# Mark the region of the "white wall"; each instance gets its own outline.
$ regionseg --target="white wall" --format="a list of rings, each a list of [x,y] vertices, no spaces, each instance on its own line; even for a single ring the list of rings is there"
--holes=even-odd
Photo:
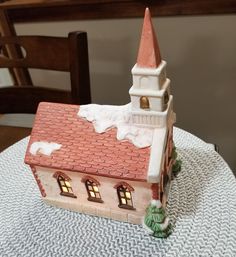
[[[236,129],[236,103],[235,99],[236,91],[236,32],[235,28],[236,20],[236,15],[218,16],[163,17],[153,19],[157,33],[163,59],[167,61],[167,75],[172,81],[171,85],[174,96],[175,109],[177,113],[177,126],[182,128],[198,136],[206,141],[218,144],[220,148],[220,152],[236,171],[236,139],[235,135]],[[93,101],[97,103],[112,104],[123,104],[129,101],[128,89],[130,88],[132,79],[130,71],[136,61],[138,46],[142,23],[142,19],[123,19],[119,20],[107,20],[39,23],[31,24],[17,24],[16,29],[18,34],[66,35],[69,31],[84,30],[88,31],[90,58],[92,93]],[[48,85],[54,79],[56,87],[67,88],[69,84],[68,77],[63,74],[58,77],[48,72],[45,76],[38,72],[33,72],[33,76],[38,83]]]
[[[113,178],[91,175],[92,178],[97,180],[100,183],[99,190],[103,203],[99,203],[87,200],[88,194],[85,185],[81,180],[89,175],[77,172],[61,171],[71,179],[70,183],[72,187],[73,192],[78,198],[74,198],[60,195],[60,191],[57,179],[53,177],[54,173],[61,170],[48,169],[40,167],[36,167],[38,177],[41,182],[42,186],[46,193],[46,197],[42,198],[47,202],[56,206],[76,211],[99,216],[111,218],[137,224],[141,224],[142,218],[145,214],[145,211],[152,198],[151,184],[145,182],[133,181],[127,181],[122,178],[118,179],[113,179]],[[133,205],[135,210],[122,209],[118,207],[119,202],[116,189],[113,187],[120,182],[125,182],[135,189],[131,192]]]

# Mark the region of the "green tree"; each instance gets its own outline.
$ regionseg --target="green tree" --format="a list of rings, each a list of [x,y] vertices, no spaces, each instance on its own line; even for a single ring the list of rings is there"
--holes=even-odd
[[[169,218],[167,217],[164,209],[162,206],[161,202],[158,200],[153,200],[146,210],[146,214],[144,218],[144,227],[155,237],[161,238],[165,238],[169,236],[171,227],[170,226],[169,222]]]
[[[178,159],[177,160],[177,156],[176,147],[174,147],[172,151],[172,153],[171,157],[174,161],[173,168],[172,166],[172,171],[175,177],[181,170],[182,162],[182,161]]]

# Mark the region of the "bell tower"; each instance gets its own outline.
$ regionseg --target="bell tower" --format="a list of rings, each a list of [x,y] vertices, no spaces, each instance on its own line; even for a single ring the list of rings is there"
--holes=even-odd
[[[169,108],[172,109],[172,96],[170,96],[170,80],[166,76],[166,62],[162,60],[156,35],[153,26],[149,9],[146,8],[138,54],[137,61],[132,70],[133,81],[133,85],[130,89],[129,92],[131,100],[131,111],[133,123],[138,124],[161,127],[166,121],[162,120],[167,113]]]

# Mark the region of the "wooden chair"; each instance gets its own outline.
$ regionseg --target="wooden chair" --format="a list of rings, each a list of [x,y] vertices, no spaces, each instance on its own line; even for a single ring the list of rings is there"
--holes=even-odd
[[[12,86],[0,88],[0,113],[35,113],[39,102],[44,101],[80,104],[86,104],[91,102],[89,68],[88,56],[87,37],[86,32],[73,32],[68,34],[68,38],[40,36],[27,36],[5,37],[0,37],[0,44],[3,48],[13,44],[16,46],[25,48],[26,56],[19,59],[12,59],[8,58],[3,55],[0,56],[0,68],[34,68],[61,71],[66,71],[70,72],[71,86],[71,92],[67,91],[35,86],[32,85]]]
[[[59,37],[37,36],[26,36],[4,37],[0,37],[1,54],[0,57],[0,68],[16,69],[22,69],[33,68],[60,71],[65,71],[70,72],[71,90],[69,91],[54,89],[47,87],[34,86],[32,83],[28,85],[12,86],[0,87],[0,114],[9,113],[35,113],[39,102],[44,101],[77,104],[86,104],[91,102],[90,83],[89,68],[88,53],[87,36],[86,32],[70,32],[67,38]],[[5,54],[8,47],[14,46],[21,54],[21,46],[26,51],[25,56],[21,55],[21,58],[16,59],[8,58]],[[0,140],[6,133],[6,128],[4,129],[5,133],[0,134]],[[27,78],[31,82],[31,78]],[[0,143],[0,150],[1,148],[1,141]]]

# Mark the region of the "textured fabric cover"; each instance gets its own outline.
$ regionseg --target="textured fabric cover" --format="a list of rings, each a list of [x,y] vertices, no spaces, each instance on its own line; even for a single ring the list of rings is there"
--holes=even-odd
[[[174,129],[174,136],[179,156],[183,162],[182,170],[174,180],[171,191],[168,208],[173,229],[173,233],[166,239],[159,239],[149,236],[141,226],[100,218],[59,209],[45,205],[41,199],[39,191],[30,170],[23,162],[25,152],[28,139],[24,139],[0,154],[0,257],[63,256],[138,256],[142,257],[147,256],[227,256],[236,256],[236,181],[231,171],[222,158],[205,143],[191,134],[179,129]]]

